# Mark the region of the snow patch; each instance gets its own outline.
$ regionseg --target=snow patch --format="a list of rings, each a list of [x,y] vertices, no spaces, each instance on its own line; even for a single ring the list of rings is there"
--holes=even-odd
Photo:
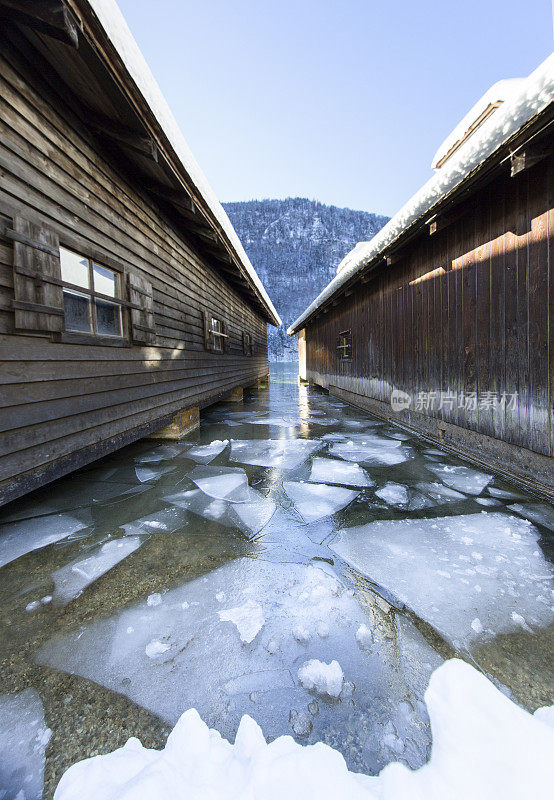
[[[334,698],[338,698],[342,689],[344,678],[344,673],[338,662],[335,659],[328,664],[317,659],[313,659],[304,663],[298,672],[298,677],[300,682],[303,687],[310,691],[315,691],[320,694],[329,696]]]
[[[221,621],[227,621],[231,622],[237,627],[241,640],[245,643],[251,643],[263,627],[265,623],[265,619],[263,615],[263,610],[260,604],[250,598],[246,603],[241,606],[225,610],[219,611],[218,614]]]

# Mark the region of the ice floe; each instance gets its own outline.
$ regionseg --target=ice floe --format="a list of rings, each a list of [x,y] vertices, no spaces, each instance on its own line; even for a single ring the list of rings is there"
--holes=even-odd
[[[406,486],[392,482],[388,482],[385,486],[375,491],[375,495],[388,504],[399,507],[407,505],[409,498],[408,488]]]
[[[65,514],[53,514],[42,517],[35,517],[16,522],[0,525],[0,567],[9,563],[32,551],[42,548],[59,541],[86,528],[85,524],[75,517]]]
[[[550,529],[552,531],[554,531],[554,507],[545,503],[526,503],[522,504],[514,504],[507,507],[524,518]]]
[[[248,496],[248,502],[238,502],[222,500],[211,496],[199,489],[188,490],[174,495],[170,495],[163,498],[168,502],[208,520],[216,522],[226,527],[237,528],[248,535],[256,534],[268,523],[276,509],[276,504],[272,501],[266,499],[264,495],[246,485],[243,495],[238,492],[238,487],[235,486],[236,496]],[[222,483],[214,491],[222,491]]]
[[[486,636],[513,631],[519,627],[511,612],[521,613],[531,628],[545,627],[554,622],[554,605],[536,601],[539,596],[552,598],[553,569],[537,547],[538,533],[529,523],[497,512],[430,519],[411,519],[396,521],[378,521],[359,527],[343,530],[330,549],[427,622],[457,648],[467,647],[478,635],[471,623],[478,616]]]
[[[369,476],[367,472],[357,464],[317,456],[313,458],[311,471],[308,481],[313,482],[335,484],[358,487],[369,487],[374,485],[374,481]]]
[[[273,468],[278,468],[282,470],[292,470],[304,463],[308,457],[323,447],[323,442],[316,440],[294,439],[266,439],[262,440],[232,440],[230,460],[235,462]]]
[[[138,464],[153,463],[167,460],[171,460],[186,453],[186,450],[191,446],[188,444],[168,444],[162,445],[150,450],[135,458],[135,463]]]
[[[433,673],[425,697],[433,734],[433,746],[428,763],[415,771],[397,762],[390,763],[375,778],[349,771],[341,754],[323,742],[306,747],[283,735],[267,744],[261,728],[249,715],[242,718],[233,745],[203,722],[197,711],[191,708],[182,715],[162,751],[145,749],[135,737],[113,753],[95,756],[70,767],[58,785],[54,800],[106,800],[117,797],[132,800],[165,800],[169,797],[269,800],[302,800],[306,798],[364,800],[466,800],[470,798],[517,800],[524,798],[547,798],[554,782],[554,733],[548,708],[532,715],[517,706],[477,670],[457,659],[446,662]],[[311,733],[316,716],[294,710],[289,717],[296,735],[303,739]],[[403,741],[390,730],[381,739],[394,753],[403,752]]]
[[[138,466],[135,469],[135,473],[137,478],[141,483],[157,481],[165,474],[173,470],[173,466],[158,467]]]
[[[358,496],[359,492],[345,488],[316,483],[292,482],[285,481],[283,485],[284,491],[294,504],[298,512],[308,524],[336,513],[350,503]]]
[[[442,504],[467,500],[466,495],[437,482],[421,482],[415,485],[417,489],[436,504]]]
[[[186,452],[186,457],[199,463],[208,464],[224,451],[229,444],[229,440],[215,440],[210,443],[205,445],[198,445],[191,448]]]
[[[403,447],[401,441],[369,435],[363,438],[351,439],[345,442],[334,442],[329,447],[329,453],[333,455],[348,461],[384,466],[391,466],[405,462],[409,457],[409,451]]]
[[[489,486],[487,489],[488,494],[495,498],[503,500],[512,500],[512,501],[525,499],[522,495],[515,492],[502,489],[495,487]]]
[[[124,524],[120,526],[125,532],[126,536],[135,536],[145,534],[172,533],[184,527],[187,523],[186,513],[182,510],[176,507],[167,507],[148,515]]]
[[[243,469],[231,467],[196,467],[186,476],[202,491],[207,495],[216,499],[237,503],[250,502],[257,499],[257,493],[252,491],[248,484],[248,477]]]
[[[43,793],[43,778],[45,762],[45,751],[51,736],[51,730],[46,727],[42,703],[38,694],[34,689],[26,689],[20,692],[0,696],[0,797],[4,800],[41,800]]]
[[[427,469],[433,472],[448,486],[458,491],[473,495],[479,495],[488,485],[493,480],[493,476],[468,467],[462,466],[436,465],[428,464]]]
[[[83,590],[133,552],[141,545],[144,540],[138,537],[125,537],[120,539],[108,541],[97,548],[85,558],[77,559],[52,573],[55,586],[53,596],[54,603],[58,605],[64,605],[81,594]]]
[[[113,615],[49,640],[38,653],[39,663],[82,676],[122,694],[173,724],[182,712],[193,706],[207,719],[217,719],[222,733],[233,734],[242,714],[254,709],[268,736],[275,736],[291,730],[289,710],[305,711],[314,698],[298,679],[298,669],[307,661],[315,659],[327,664],[339,660],[347,680],[355,685],[356,704],[343,703],[328,709],[323,697],[310,742],[324,735],[329,726],[350,725],[358,748],[360,768],[371,754],[371,762],[386,763],[370,753],[380,739],[382,714],[391,719],[391,705],[410,699],[387,652],[374,648],[369,662],[367,652],[355,645],[355,635],[362,624],[370,625],[364,610],[326,564],[321,567],[290,563],[282,564],[244,557],[164,593],[162,602],[152,607],[144,600]],[[430,738],[418,710],[414,708],[404,720],[403,736],[411,764],[421,765]],[[170,647],[150,658],[144,649],[154,641]],[[292,631],[301,628],[310,634],[307,644],[298,642]],[[406,641],[420,634],[412,627],[406,632]],[[248,629],[236,632],[243,620]],[[216,599],[224,593],[224,605]],[[429,646],[421,644],[423,655]],[[222,621],[220,612],[231,621]]]

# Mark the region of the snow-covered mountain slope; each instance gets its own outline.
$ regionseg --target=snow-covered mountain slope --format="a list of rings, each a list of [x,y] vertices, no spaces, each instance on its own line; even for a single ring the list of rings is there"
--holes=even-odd
[[[327,205],[304,198],[288,198],[284,200],[257,200],[245,202],[223,203],[224,207],[247,253],[284,323],[281,329],[269,328],[269,360],[286,361],[296,360],[297,342],[286,335],[286,328],[335,276],[337,265],[358,241],[369,241],[388,221],[386,216]]]

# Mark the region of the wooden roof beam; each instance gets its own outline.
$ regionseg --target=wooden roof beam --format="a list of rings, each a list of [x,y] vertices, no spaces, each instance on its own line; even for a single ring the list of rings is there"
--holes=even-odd
[[[119,145],[124,148],[128,148],[158,162],[158,149],[154,140],[150,137],[120,125],[91,111],[87,111],[87,122],[90,128],[98,134]]]
[[[79,43],[79,26],[73,14],[61,0],[0,0],[0,17],[33,29],[48,36],[55,38],[78,49]]]
[[[191,196],[182,188],[174,188],[155,182],[145,183],[146,190],[157,197],[167,201],[176,207],[181,212],[185,211],[188,212],[186,216],[195,219],[196,206]]]

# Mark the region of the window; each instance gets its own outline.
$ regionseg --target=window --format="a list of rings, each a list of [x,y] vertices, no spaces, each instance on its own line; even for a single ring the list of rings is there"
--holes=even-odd
[[[253,356],[253,350],[252,335],[248,332],[243,332],[243,354],[246,356]]]
[[[61,247],[60,248],[61,274],[63,285],[63,296],[66,331],[109,337],[122,337],[122,321],[121,277],[119,273],[94,262],[93,260]]]
[[[340,332],[337,341],[337,347],[339,360],[344,361],[351,361],[352,357],[352,335],[351,330]]]
[[[210,330],[210,334],[212,338],[212,348],[214,352],[223,352],[224,348],[224,339],[227,338],[224,332],[224,327],[223,322],[219,319],[211,317]]]

